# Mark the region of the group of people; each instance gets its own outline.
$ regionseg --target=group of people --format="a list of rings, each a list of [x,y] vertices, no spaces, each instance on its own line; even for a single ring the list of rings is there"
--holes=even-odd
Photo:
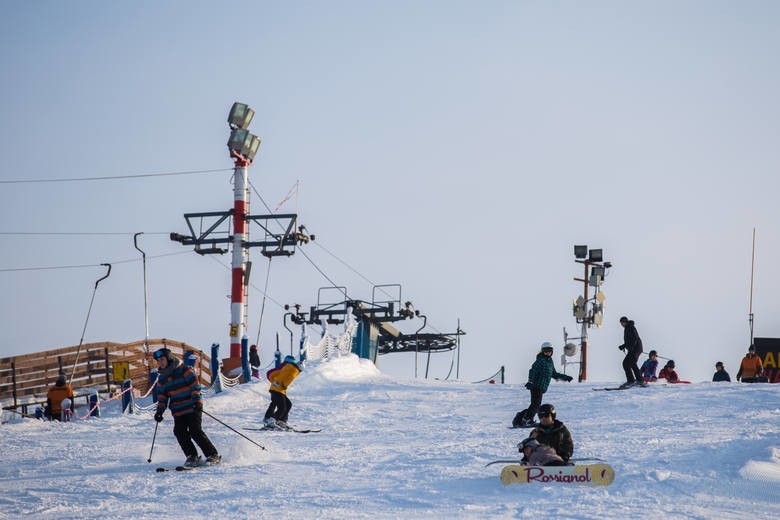
[[[512,424],[514,428],[534,427],[529,436],[518,444],[518,450],[524,455],[521,464],[545,466],[569,465],[573,450],[573,442],[570,433],[564,424],[556,418],[556,410],[552,404],[541,404],[543,395],[547,390],[552,379],[571,381],[572,377],[556,371],[552,360],[553,348],[552,343],[544,342],[529,371],[528,381],[525,386],[530,392],[531,401],[528,407],[515,415]],[[664,379],[671,383],[683,383],[675,370],[675,361],[668,360],[656,377],[656,371],[659,365],[658,354],[655,350],[651,350],[646,361],[639,368],[638,361],[643,351],[642,342],[633,320],[623,316],[619,321],[624,330],[624,342],[618,348],[626,353],[622,364],[627,380],[619,387],[644,386],[659,379]],[[761,358],[755,354],[755,346],[751,345],[742,361],[736,377],[737,381],[752,382],[764,380]],[[713,381],[731,381],[729,374],[725,371],[723,362],[717,361]],[[539,423],[534,423],[534,416],[539,416]]]

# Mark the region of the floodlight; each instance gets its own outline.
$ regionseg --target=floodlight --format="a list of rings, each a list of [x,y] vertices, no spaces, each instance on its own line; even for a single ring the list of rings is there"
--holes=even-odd
[[[232,154],[238,155],[250,161],[252,161],[260,145],[260,138],[250,133],[245,129],[236,128],[232,130],[229,140],[227,145]]]
[[[238,128],[243,129],[247,129],[254,115],[254,111],[247,106],[246,104],[235,102],[231,108],[228,119],[228,123],[232,129]]]
[[[588,249],[587,245],[575,245],[574,248],[575,259],[582,259],[586,258],[588,250]]]
[[[603,260],[602,249],[591,249],[589,252],[589,261],[592,262],[600,262]]]
[[[603,279],[605,275],[605,267],[601,266],[592,266],[591,269],[591,275],[593,276],[597,276]]]

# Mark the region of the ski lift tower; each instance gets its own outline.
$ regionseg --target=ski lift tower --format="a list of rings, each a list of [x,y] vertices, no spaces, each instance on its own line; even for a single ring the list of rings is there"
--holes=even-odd
[[[584,283],[583,295],[578,296],[573,303],[573,313],[578,324],[582,325],[581,331],[579,383],[585,381],[587,377],[587,363],[588,329],[594,325],[600,328],[603,323],[603,316],[605,296],[600,289],[606,274],[606,270],[612,267],[611,262],[604,262],[602,249],[588,249],[587,245],[574,245],[575,262],[584,264],[584,278],[574,278],[574,280]],[[566,345],[564,355],[574,355],[574,351],[569,347],[567,342],[568,338],[564,330],[564,341]],[[594,287],[594,296],[589,298],[589,287]]]
[[[189,230],[189,236],[171,232],[170,239],[185,245],[195,245],[195,252],[202,254],[225,254],[227,250],[217,245],[232,244],[231,317],[229,332],[230,340],[230,356],[223,368],[228,372],[240,364],[242,359],[246,357],[246,317],[245,310],[251,265],[249,261],[249,247],[262,247],[262,254],[268,258],[281,255],[288,256],[293,255],[296,243],[302,244],[314,239],[314,235],[306,235],[304,226],[297,228],[297,214],[249,215],[248,210],[248,168],[252,163],[261,143],[261,139],[247,130],[255,113],[248,105],[237,102],[232,105],[228,118],[229,127],[231,131],[227,146],[234,161],[233,209],[226,211],[184,214]],[[264,239],[259,241],[249,241],[248,225],[251,221],[257,223],[264,231]],[[270,222],[276,222],[280,231],[270,229]],[[223,232],[217,230],[222,224],[229,227]],[[232,215],[232,235],[229,228]]]

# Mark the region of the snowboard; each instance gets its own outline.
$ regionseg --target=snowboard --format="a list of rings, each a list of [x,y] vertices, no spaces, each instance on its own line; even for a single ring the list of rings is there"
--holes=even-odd
[[[534,428],[540,426],[541,423],[535,422],[530,424],[521,426],[510,426],[507,428],[511,429],[515,429]]]
[[[535,466],[509,465],[502,468],[500,475],[502,484],[506,485],[513,484],[529,484],[534,483],[564,485],[607,486],[613,482],[615,477],[614,471],[610,465],[604,463],[568,466]]]

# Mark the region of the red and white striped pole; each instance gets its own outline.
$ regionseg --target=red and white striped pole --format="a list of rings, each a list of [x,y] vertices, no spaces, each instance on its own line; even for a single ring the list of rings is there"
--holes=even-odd
[[[231,301],[230,346],[230,358],[241,358],[241,339],[244,334],[243,312],[244,306],[244,291],[243,282],[245,269],[246,251],[244,246],[245,240],[247,207],[246,196],[248,181],[248,165],[251,163],[242,157],[236,157],[234,171],[233,239],[232,266]]]

